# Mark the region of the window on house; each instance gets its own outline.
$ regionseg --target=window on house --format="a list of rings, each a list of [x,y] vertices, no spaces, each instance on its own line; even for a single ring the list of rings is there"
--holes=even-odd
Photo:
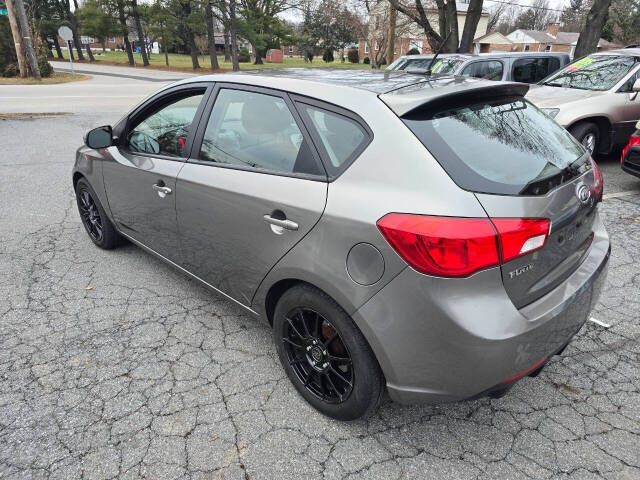
[[[524,46],[524,50],[525,52],[530,50],[530,46],[531,45],[527,44]]]
[[[289,46],[288,49],[289,49],[289,53],[292,54],[294,52],[294,48],[293,46]]]
[[[421,40],[413,40],[410,42],[409,49],[415,48],[420,52],[422,52],[423,41]]]
[[[365,42],[365,54],[368,54],[369,52],[369,43],[367,42]]]
[[[545,51],[549,51],[548,52],[552,50],[552,45],[550,44],[546,46]]]
[[[377,41],[375,41],[375,50],[377,51],[379,50],[379,46]]]

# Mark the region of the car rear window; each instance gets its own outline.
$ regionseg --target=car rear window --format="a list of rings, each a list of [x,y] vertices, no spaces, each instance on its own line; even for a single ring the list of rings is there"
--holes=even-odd
[[[469,105],[454,105],[436,110],[423,110],[407,114],[402,120],[426,147],[459,186],[469,191],[508,195],[541,195],[579,174],[576,167],[585,162],[587,157],[581,146],[560,126],[526,100],[519,97],[488,100]]]

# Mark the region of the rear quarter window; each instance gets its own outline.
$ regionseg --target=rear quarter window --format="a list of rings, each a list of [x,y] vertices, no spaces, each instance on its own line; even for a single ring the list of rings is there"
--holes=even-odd
[[[546,77],[560,68],[560,62],[558,58],[554,57],[546,57],[544,58],[528,58],[518,59],[513,63],[512,74],[513,81],[525,83],[536,83]]]
[[[586,161],[587,156],[581,146],[560,126],[526,100],[519,97],[481,101],[471,105],[458,105],[432,111],[424,110],[406,115],[403,121],[443,167],[456,183],[464,189],[477,192],[510,195],[543,195],[551,189],[576,175],[575,164]]]

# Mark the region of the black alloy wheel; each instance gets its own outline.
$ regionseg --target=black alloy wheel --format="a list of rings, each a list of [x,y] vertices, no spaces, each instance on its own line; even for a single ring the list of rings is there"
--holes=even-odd
[[[84,187],[79,188],[77,193],[78,197],[78,205],[82,221],[85,228],[92,239],[96,242],[101,242],[103,238],[104,232],[103,222],[97,205],[90,192]]]
[[[282,340],[288,361],[297,377],[307,390],[322,401],[334,404],[345,402],[353,389],[354,378],[353,363],[347,348],[334,326],[318,312],[310,308],[295,308],[286,315]]]
[[[320,412],[330,417],[341,420],[352,420],[369,417],[376,411],[381,401],[385,386],[384,376],[372,349],[352,318],[326,293],[309,284],[301,283],[290,287],[278,300],[273,313],[273,337],[278,356],[288,377],[299,394],[312,406]]]

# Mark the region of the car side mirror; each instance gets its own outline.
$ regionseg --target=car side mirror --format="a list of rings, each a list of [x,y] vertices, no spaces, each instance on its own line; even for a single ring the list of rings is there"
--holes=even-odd
[[[93,149],[100,149],[110,147],[113,143],[113,137],[112,126],[106,125],[91,130],[86,134],[85,139],[85,144],[89,147]]]

